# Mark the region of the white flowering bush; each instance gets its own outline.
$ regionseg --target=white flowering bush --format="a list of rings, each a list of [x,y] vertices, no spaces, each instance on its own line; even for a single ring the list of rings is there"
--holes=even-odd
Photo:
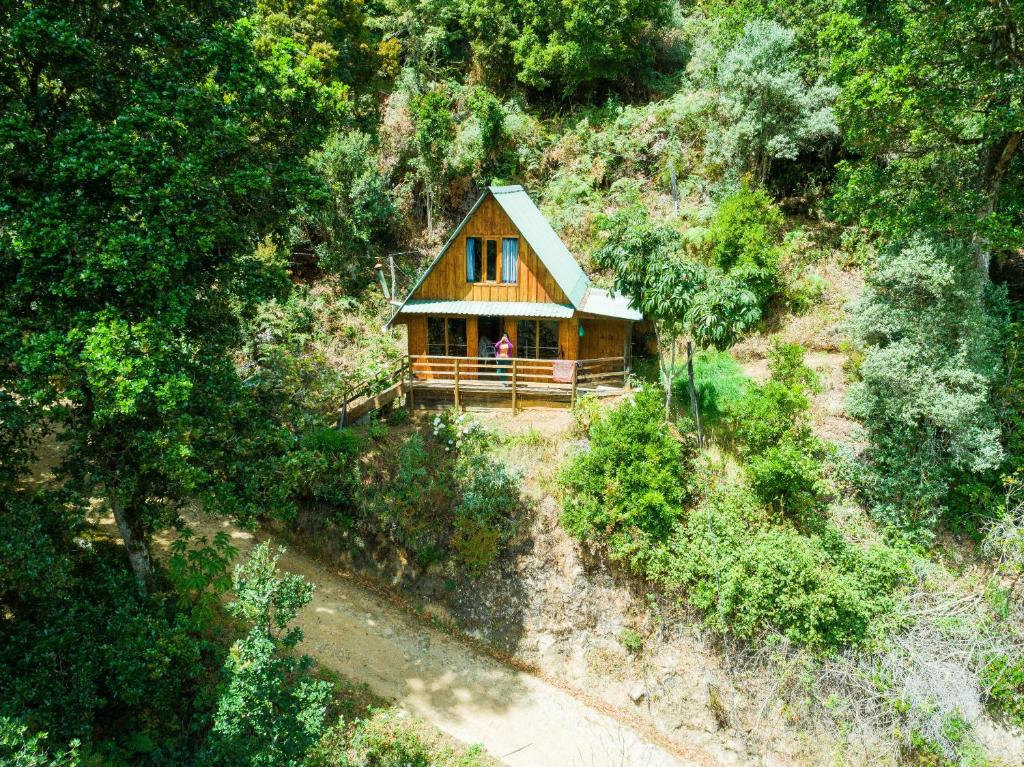
[[[485,443],[489,432],[478,422],[465,413],[460,413],[453,408],[444,411],[440,414],[434,417],[431,423],[431,432],[436,443],[443,447],[444,451],[457,454],[478,451]]]

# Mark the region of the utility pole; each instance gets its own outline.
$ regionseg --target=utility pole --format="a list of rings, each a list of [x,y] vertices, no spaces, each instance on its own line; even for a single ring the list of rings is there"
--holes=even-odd
[[[397,287],[396,268],[394,254],[388,254],[391,281],[390,294],[391,300],[397,300]]]

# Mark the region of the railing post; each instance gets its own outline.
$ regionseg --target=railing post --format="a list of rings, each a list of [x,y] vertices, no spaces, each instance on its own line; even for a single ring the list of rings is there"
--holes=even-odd
[[[455,357],[454,368],[454,405],[456,410],[460,410],[459,381],[459,359]]]
[[[513,416],[516,412],[517,404],[517,362],[516,358],[512,358],[512,410]]]
[[[578,371],[580,362],[578,360],[574,362],[572,377],[571,406],[571,409],[575,407],[577,395]]]
[[[414,381],[415,381],[413,369],[412,357],[407,357],[408,372],[409,378],[408,407],[411,412],[414,408]]]

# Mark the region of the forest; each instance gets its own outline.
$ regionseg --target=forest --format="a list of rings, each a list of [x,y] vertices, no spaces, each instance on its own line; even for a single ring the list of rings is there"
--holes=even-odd
[[[727,681],[703,684],[702,716],[749,741],[733,763],[1013,765],[1024,753],[1024,1],[1004,0],[7,0],[0,5],[0,765],[227,765],[471,767],[498,763],[480,747],[454,742],[316,660],[297,622],[318,585],[281,567],[278,543],[263,542],[241,555],[235,538],[190,524],[199,515],[301,547],[328,538],[355,559],[370,545],[455,589],[492,593],[551,526],[584,559],[658,608],[658,628],[617,627],[618,652],[638,662],[671,630],[695,632]],[[406,292],[489,184],[523,184],[595,284],[622,292],[650,323],[646,360],[636,355],[630,396],[612,404],[585,396],[573,406],[564,433],[506,432],[492,419],[398,408],[362,427],[338,429],[338,406],[350,388],[396,366],[406,351],[385,292]],[[753,737],[768,710],[808,751],[769,763]],[[778,680],[764,705],[733,693],[750,680]]]

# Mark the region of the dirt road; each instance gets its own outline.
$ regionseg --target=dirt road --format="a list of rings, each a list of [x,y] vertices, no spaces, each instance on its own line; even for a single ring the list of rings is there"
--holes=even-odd
[[[693,764],[644,739],[634,730],[537,677],[516,671],[427,625],[354,582],[300,552],[289,550],[280,562],[282,569],[298,573],[318,586],[312,602],[298,618],[306,637],[301,648],[326,666],[357,682],[365,682],[377,694],[393,701],[465,743],[479,743],[492,755],[515,767],[662,767]],[[191,521],[207,537],[219,529],[226,529],[242,554],[255,542],[252,536],[220,521]]]

